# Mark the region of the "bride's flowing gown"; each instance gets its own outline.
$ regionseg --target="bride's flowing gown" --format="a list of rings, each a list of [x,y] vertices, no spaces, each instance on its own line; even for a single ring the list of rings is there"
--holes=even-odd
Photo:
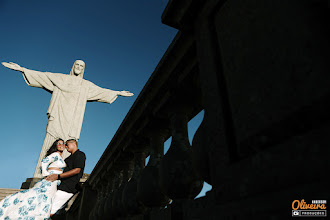
[[[53,182],[49,182],[44,179],[36,183],[34,187],[30,189],[21,191],[6,197],[0,202],[0,220],[43,220],[49,218],[52,204],[52,200],[55,193],[60,182],[59,179]],[[51,174],[61,174],[63,171],[47,169],[53,167],[59,168],[63,170],[66,165],[59,153],[55,152],[43,159],[41,167],[43,177],[47,176]]]

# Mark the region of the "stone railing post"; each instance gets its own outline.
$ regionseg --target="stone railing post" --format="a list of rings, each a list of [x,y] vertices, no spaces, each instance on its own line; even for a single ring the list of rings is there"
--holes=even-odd
[[[110,173],[112,174],[106,176],[107,183],[106,186],[106,190],[103,205],[103,219],[107,219],[106,218],[108,211],[109,199],[112,197],[112,193],[114,189],[115,179],[115,175],[114,173]]]
[[[142,171],[145,167],[145,162],[146,154],[145,149],[133,149],[132,151],[134,154],[134,171],[131,180],[128,182],[123,191],[122,200],[128,215],[134,215],[143,214],[146,210],[146,208],[137,197],[137,191],[138,181],[140,177]]]
[[[189,142],[187,128],[189,107],[187,106],[176,103],[176,104],[171,111],[170,115],[172,140],[170,147],[160,163],[160,185],[163,191],[173,200],[182,199],[192,199],[196,197],[202,189],[203,181],[198,176],[193,166],[192,157],[192,149]]]
[[[96,209],[97,215],[96,213],[97,219],[102,220],[104,215],[104,204],[106,200],[105,201],[107,188],[108,183],[107,185],[107,181],[106,179],[102,179],[100,183],[101,187],[100,185],[100,196],[98,206]]]
[[[138,198],[145,206],[150,207],[161,207],[169,204],[170,200],[162,191],[159,185],[159,165],[164,153],[164,145],[167,129],[158,128],[154,126],[152,131],[148,131],[148,135],[150,139],[150,158],[148,164],[142,171],[140,181],[139,179],[137,188],[138,192]]]
[[[91,212],[92,212],[94,207],[90,204],[95,204],[97,196],[97,194],[92,188],[89,184],[84,184],[83,187],[83,189],[81,193],[81,198],[78,215],[75,219],[84,220],[88,220],[90,219],[89,216]]]
[[[123,170],[118,168],[119,167],[114,167],[108,172],[113,172],[114,177],[112,186],[110,189],[111,193],[109,195],[107,200],[106,200],[104,209],[105,211],[104,215],[104,219],[109,220],[114,219],[114,209],[113,204],[114,194],[121,184],[123,179]]]
[[[126,153],[122,153],[121,157],[118,159],[118,163],[117,166],[119,166],[123,171],[123,176],[122,181],[120,185],[116,191],[114,193],[112,202],[113,216],[116,217],[124,217],[128,214],[127,213],[125,209],[125,206],[123,205],[122,198],[123,191],[126,185],[131,178],[132,177],[134,166],[133,168],[134,154],[130,152],[124,152]]]
[[[97,220],[97,210],[100,199],[100,189],[98,187],[98,183],[94,183],[92,186],[92,190],[98,193],[97,194],[96,202],[93,207],[89,215],[89,219],[92,220]]]

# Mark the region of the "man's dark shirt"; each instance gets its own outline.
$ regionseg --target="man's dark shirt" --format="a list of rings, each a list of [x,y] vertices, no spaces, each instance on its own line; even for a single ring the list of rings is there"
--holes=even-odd
[[[71,155],[67,158],[66,157],[65,162],[67,166],[65,167],[63,172],[66,172],[76,168],[81,168],[80,173],[76,175],[74,175],[70,177],[61,179],[61,183],[58,189],[69,193],[76,193],[77,191],[76,186],[79,182],[81,177],[82,177],[85,165],[85,162],[86,158],[85,153],[81,151],[79,149]]]

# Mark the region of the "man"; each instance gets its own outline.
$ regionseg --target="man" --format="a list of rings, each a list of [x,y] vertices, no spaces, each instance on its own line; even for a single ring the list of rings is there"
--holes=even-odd
[[[127,91],[115,91],[108,89],[102,88],[87,80],[83,79],[85,64],[82,60],[76,60],[69,74],[42,72],[36,71],[21,67],[18,64],[2,62],[4,66],[10,69],[22,72],[27,85],[44,89],[52,94],[52,96],[47,113],[48,117],[48,121],[46,129],[46,134],[34,175],[34,177],[41,177],[40,168],[41,162],[50,146],[56,139],[61,138],[64,140],[74,139],[79,140],[86,104],[88,102],[92,101],[109,103],[110,104],[116,100],[118,96],[123,96],[128,97],[134,94]],[[68,156],[64,151],[64,158]]]
[[[50,181],[61,180],[61,183],[53,199],[53,202],[51,210],[51,216],[55,214],[58,210],[62,208],[63,206],[77,191],[76,187],[79,182],[84,170],[86,157],[84,153],[78,149],[77,141],[73,139],[66,141],[66,147],[67,151],[72,154],[67,158],[65,160],[66,166],[63,173],[58,175],[59,174],[53,174],[48,176],[45,180]]]

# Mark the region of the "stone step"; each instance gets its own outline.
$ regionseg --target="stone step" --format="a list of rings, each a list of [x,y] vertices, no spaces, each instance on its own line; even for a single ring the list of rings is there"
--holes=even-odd
[[[15,193],[19,191],[22,191],[22,189],[12,189],[4,188],[0,188],[0,201],[6,197],[7,196]]]

